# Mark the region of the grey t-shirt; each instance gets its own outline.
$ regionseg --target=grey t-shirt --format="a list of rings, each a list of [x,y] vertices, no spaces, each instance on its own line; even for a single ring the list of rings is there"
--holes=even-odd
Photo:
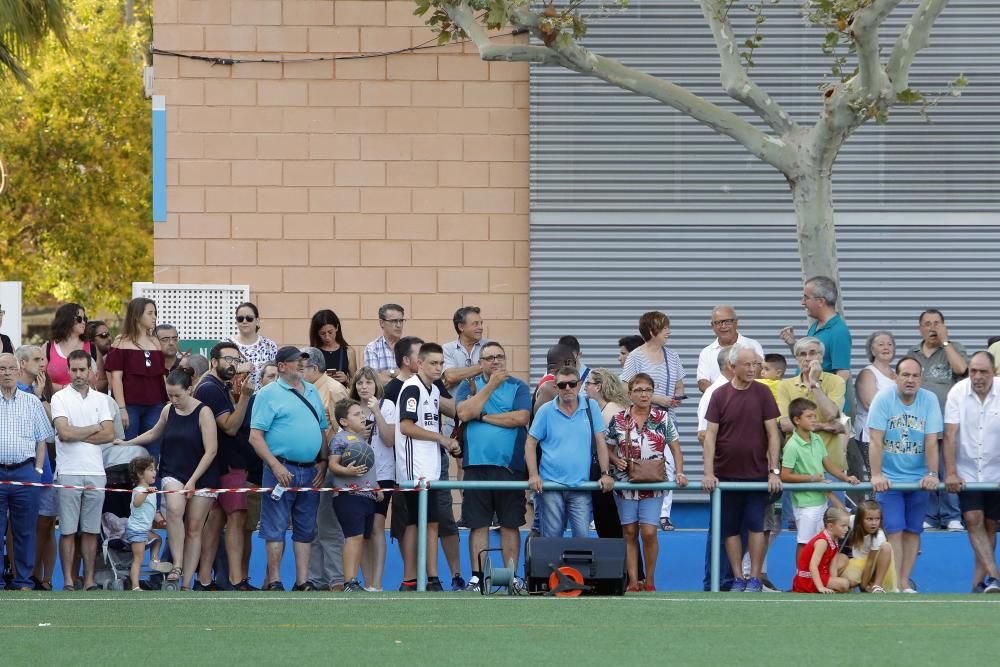
[[[349,445],[360,443],[372,451],[373,463],[363,476],[344,476],[334,473],[334,482],[337,487],[345,487],[356,486],[362,488],[376,488],[378,484],[376,470],[374,464],[374,451],[368,443],[362,437],[341,429],[335,436],[330,445],[330,456],[342,456]],[[360,496],[374,498],[374,491],[355,494]]]
[[[964,377],[953,373],[947,358],[945,348],[939,347],[928,357],[922,352],[922,345],[918,345],[907,353],[919,360],[922,365],[922,388],[929,390],[936,396],[943,412],[949,390],[953,385]],[[968,358],[964,348],[959,342],[949,343],[967,362]]]

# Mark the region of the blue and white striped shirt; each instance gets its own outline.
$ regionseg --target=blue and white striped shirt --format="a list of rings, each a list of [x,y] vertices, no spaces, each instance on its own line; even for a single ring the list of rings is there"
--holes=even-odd
[[[54,432],[42,405],[36,396],[18,389],[12,398],[8,399],[0,392],[0,464],[9,465],[20,463],[35,456],[37,443],[54,436]]]
[[[366,345],[364,353],[364,365],[372,368],[377,371],[390,371],[397,368],[394,350],[387,342],[384,336],[381,336]]]

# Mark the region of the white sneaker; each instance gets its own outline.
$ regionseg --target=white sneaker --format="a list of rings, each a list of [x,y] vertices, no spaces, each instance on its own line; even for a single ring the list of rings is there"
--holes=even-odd
[[[952,519],[947,524],[947,530],[954,532],[963,531],[964,527],[961,521],[957,519]]]
[[[917,594],[916,590],[912,588],[905,588],[901,590],[901,593],[908,594]]]
[[[929,522],[924,520],[923,525],[923,529],[926,530],[931,530],[935,528],[935,526]]]

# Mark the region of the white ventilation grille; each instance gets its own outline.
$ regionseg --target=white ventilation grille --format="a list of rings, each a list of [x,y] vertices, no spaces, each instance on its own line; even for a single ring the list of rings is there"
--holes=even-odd
[[[151,299],[157,304],[157,322],[175,325],[182,340],[219,340],[236,335],[237,331],[234,315],[237,306],[250,298],[249,285],[219,285],[163,284],[141,282],[133,284],[133,298],[140,297]]]

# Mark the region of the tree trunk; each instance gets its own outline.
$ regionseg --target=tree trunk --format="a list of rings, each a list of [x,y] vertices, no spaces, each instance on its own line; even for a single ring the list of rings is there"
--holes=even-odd
[[[833,279],[840,288],[832,193],[832,174],[829,170],[815,169],[789,180],[792,192],[797,221],[798,242],[803,280],[815,276],[826,276]],[[842,308],[840,299],[838,301],[838,311]]]

